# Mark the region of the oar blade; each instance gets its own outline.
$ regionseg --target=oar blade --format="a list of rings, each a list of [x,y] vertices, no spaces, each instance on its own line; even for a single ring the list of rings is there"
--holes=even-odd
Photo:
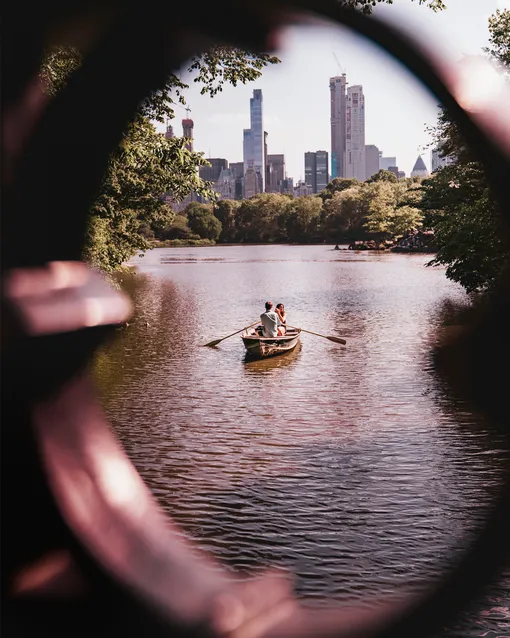
[[[242,328],[231,334],[225,337],[215,340],[203,345],[203,347],[213,347],[217,345],[224,340],[225,340],[243,331],[247,330],[252,327],[258,323],[260,323],[257,321],[246,327]]]
[[[223,339],[218,339],[216,340],[215,340],[203,345],[203,347],[213,347],[219,344]]]
[[[344,339],[333,336],[327,336],[327,339],[333,342],[338,343],[342,345],[346,345],[346,340]]]

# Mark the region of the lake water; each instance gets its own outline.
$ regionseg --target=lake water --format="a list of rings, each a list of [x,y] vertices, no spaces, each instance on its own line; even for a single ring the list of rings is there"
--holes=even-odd
[[[430,353],[450,303],[467,303],[462,289],[446,279],[443,268],[425,268],[428,257],[331,250],[331,246],[220,246],[195,248],[156,249],[133,261],[138,274],[123,276],[122,284],[136,302],[136,316],[119,332],[116,341],[97,356],[96,372],[107,414],[135,464],[164,508],[198,543],[233,569],[247,570],[262,566],[284,565],[296,573],[298,594],[317,600],[326,596],[342,600],[400,593],[403,587],[417,589],[436,579],[477,526],[500,486],[509,453],[502,438],[460,399],[446,396],[430,362]],[[303,333],[300,348],[290,354],[258,362],[246,362],[242,342],[238,334],[212,349],[200,346],[256,321],[266,300],[285,303],[289,324],[347,339],[346,347]],[[472,631],[504,626],[510,619],[507,588],[498,588],[485,620],[470,619]]]

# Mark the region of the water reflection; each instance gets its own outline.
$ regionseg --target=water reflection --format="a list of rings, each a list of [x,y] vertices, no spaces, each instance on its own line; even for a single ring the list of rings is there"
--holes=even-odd
[[[441,269],[424,269],[425,257],[394,255],[348,255],[341,262],[327,246],[233,247],[206,249],[161,249],[138,261],[139,273],[122,282],[134,298],[137,317],[99,357],[96,370],[106,409],[128,452],[162,505],[203,546],[236,570],[283,563],[298,573],[298,591],[309,597],[361,598],[371,591],[391,595],[403,587],[422,587],[424,582],[437,577],[441,562],[450,563],[482,519],[502,482],[508,457],[506,440],[469,407],[464,398],[448,394],[431,366],[430,352],[445,318],[439,311],[446,303],[466,303],[463,291],[446,280]],[[303,333],[300,347],[289,354],[248,363],[239,334],[213,349],[200,346],[256,320],[266,299],[285,302],[290,324],[347,338],[346,348]]]

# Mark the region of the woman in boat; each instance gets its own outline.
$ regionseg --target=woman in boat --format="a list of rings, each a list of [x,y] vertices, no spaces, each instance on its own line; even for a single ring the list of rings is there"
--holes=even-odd
[[[283,304],[279,302],[276,306],[275,310],[278,315],[283,328],[282,333],[285,334],[286,330],[286,312]]]

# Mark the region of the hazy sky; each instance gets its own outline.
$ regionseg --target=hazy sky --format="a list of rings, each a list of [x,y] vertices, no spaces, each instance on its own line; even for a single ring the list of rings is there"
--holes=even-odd
[[[243,128],[249,127],[249,99],[254,88],[262,88],[264,104],[264,127],[268,134],[268,153],[285,153],[288,176],[296,181],[304,177],[304,152],[322,149],[330,151],[330,123],[329,78],[340,73],[333,52],[346,73],[349,84],[363,84],[366,101],[366,144],[376,144],[386,156],[396,156],[399,167],[409,175],[421,147],[429,143],[425,128],[436,122],[437,106],[425,90],[390,58],[349,31],[326,25],[289,29],[284,36],[282,49],[278,53],[282,64],[266,68],[261,79],[245,86],[227,87],[215,97],[201,96],[196,85],[192,85],[186,96],[194,122],[195,150],[203,151],[206,157],[223,157],[232,162],[242,161]],[[446,0],[449,9],[438,14],[410,0],[394,0],[394,5],[378,7],[376,13],[383,18],[403,25],[430,46],[442,51],[455,60],[466,54],[478,54],[488,41],[488,18],[497,8],[510,8],[510,0]],[[181,119],[187,115],[183,109],[177,108],[173,124],[176,135],[182,135]],[[430,170],[430,153],[427,149],[422,156]],[[187,73],[182,73],[182,80],[188,81]]]

